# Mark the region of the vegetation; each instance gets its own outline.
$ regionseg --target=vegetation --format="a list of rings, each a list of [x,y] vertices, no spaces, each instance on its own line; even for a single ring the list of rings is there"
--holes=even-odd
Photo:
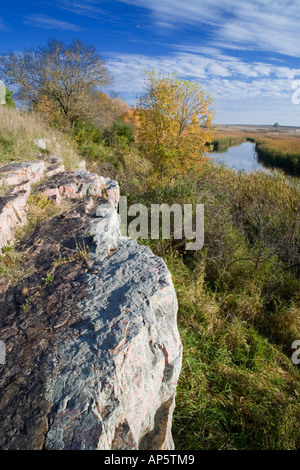
[[[51,128],[44,117],[33,112],[21,111],[20,109],[9,108],[6,106],[0,106],[0,164],[4,164],[13,161],[26,161],[34,159],[39,159],[40,149],[34,144],[34,140],[42,138],[47,139],[47,150],[49,153],[62,155],[66,168],[70,169],[76,168],[79,162],[82,158],[77,151],[76,144],[70,140],[66,134],[58,130]]]
[[[215,134],[215,137],[212,144],[212,149],[214,152],[218,152],[222,153],[227,151],[229,147],[235,146],[240,144],[246,140],[247,140],[247,135],[241,132],[235,132],[233,131],[229,133],[217,131]]]
[[[281,168],[288,173],[292,175],[300,175],[300,137],[288,138],[256,138],[256,151],[258,155],[258,159],[267,166],[278,168]]]
[[[300,195],[298,179],[285,176],[282,172],[244,174],[208,163],[201,155],[212,140],[210,99],[200,88],[171,76],[166,78],[150,73],[146,91],[138,104],[138,112],[124,105],[120,99],[97,94],[103,105],[98,117],[68,115],[73,128],[67,131],[59,120],[51,124],[63,127],[64,133],[50,127],[45,98],[49,99],[50,94],[37,93],[39,114],[0,107],[0,162],[37,157],[33,139],[43,137],[49,139],[49,151],[62,155],[71,168],[84,155],[89,169],[118,179],[123,195],[127,195],[130,201],[149,205],[156,203],[205,204],[205,240],[203,250],[185,251],[185,240],[140,240],[166,261],[172,275],[179,302],[178,322],[184,348],[183,363],[178,389],[173,427],[176,448],[186,450],[209,449],[300,449],[300,401],[299,368],[291,362],[291,343],[299,338],[300,304],[299,278],[300,270]],[[230,135],[218,132],[216,137],[224,147],[250,138],[284,153],[288,145],[297,147],[299,140],[295,138],[236,132]],[[47,200],[33,196],[30,201],[30,227],[52,214]],[[0,255],[0,272],[17,270],[22,263],[22,254],[7,246]],[[52,283],[55,266],[74,260],[62,257],[56,259],[43,283]],[[78,245],[76,256],[88,260],[88,247]],[[22,308],[27,309],[34,298],[30,297]],[[47,117],[48,122],[42,118],[41,113]]]
[[[57,121],[62,126],[67,124],[72,125],[78,118],[95,116],[97,112],[97,88],[110,84],[110,77],[102,59],[93,46],[88,46],[78,40],[74,40],[70,45],[56,39],[51,39],[45,47],[40,47],[36,50],[27,50],[22,54],[11,53],[0,57],[1,74],[7,83],[17,85],[19,90],[16,96],[31,108],[42,105],[48,107],[48,111]]]
[[[9,90],[6,86],[5,91],[5,96],[6,106],[10,108],[15,108],[15,103],[12,97],[13,93],[13,91]]]
[[[178,174],[182,174],[204,160],[203,154],[207,145],[212,139],[211,121],[213,116],[210,106],[212,101],[210,96],[205,93],[198,84],[180,80],[174,75],[166,77],[157,76],[151,71],[146,82],[146,92],[139,100],[137,109],[140,125],[138,132],[138,141],[141,150],[152,163],[154,176],[159,176],[161,181],[165,181]]]
[[[172,274],[179,302],[178,321],[184,348],[183,365],[178,388],[174,418],[173,433],[177,449],[300,449],[300,433],[296,423],[300,416],[299,393],[299,368],[291,363],[291,342],[299,336],[300,319],[299,260],[299,216],[300,202],[299,183],[293,183],[281,174],[272,176],[261,173],[238,174],[231,170],[206,164],[195,177],[191,175],[171,185],[161,185],[137,201],[145,203],[205,203],[205,241],[203,250],[196,252],[185,252],[184,241],[177,240],[141,241],[150,245],[153,251],[164,258]]]

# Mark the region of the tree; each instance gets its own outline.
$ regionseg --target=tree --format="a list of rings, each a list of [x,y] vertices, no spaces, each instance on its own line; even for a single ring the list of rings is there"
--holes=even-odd
[[[12,97],[13,93],[13,91],[6,88],[5,91],[6,106],[10,108],[15,108],[15,103]]]
[[[174,74],[164,77],[160,75],[156,76],[154,70],[148,74],[146,81],[146,91],[138,101],[137,108],[139,118],[138,139],[141,149],[152,162],[154,172],[161,180],[170,179],[177,173],[184,173],[191,168],[196,166],[204,161],[203,154],[208,143],[212,141],[213,135],[211,124],[213,114],[210,108],[212,101],[211,95],[206,95],[202,88],[196,83],[181,80]]]
[[[19,89],[16,97],[32,108],[36,107],[40,101],[46,101],[53,113],[58,113],[67,124],[72,125],[78,118],[91,117],[95,110],[93,103],[94,93],[101,87],[106,86],[112,81],[101,57],[93,46],[89,46],[78,40],[73,40],[71,44],[67,45],[62,41],[51,38],[45,47],[39,47],[35,50],[27,50],[22,54],[18,55],[13,52],[0,56],[0,64],[5,82],[17,85]]]

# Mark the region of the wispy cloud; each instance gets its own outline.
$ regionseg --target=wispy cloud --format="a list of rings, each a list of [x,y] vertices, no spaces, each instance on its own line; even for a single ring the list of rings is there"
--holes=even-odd
[[[224,46],[226,42],[229,47],[244,49],[246,48],[260,50],[271,51],[292,56],[299,57],[300,49],[300,11],[298,2],[284,2],[280,0],[241,0],[237,2],[233,0],[200,0],[190,0],[186,2],[178,0],[132,0],[119,0],[125,3],[146,8],[158,24],[162,22],[177,26],[184,25],[190,25],[205,24],[211,27],[214,39]]]
[[[88,17],[93,18],[98,18],[103,15],[107,15],[104,9],[100,8],[93,0],[85,0],[79,1],[75,0],[60,0],[57,4],[59,7],[65,10],[79,15]]]
[[[56,19],[46,15],[40,14],[31,14],[25,18],[24,23],[32,26],[41,28],[46,29],[54,29],[64,31],[83,31],[83,28],[79,27],[79,26],[72,23]]]
[[[164,30],[166,35],[170,29],[188,26],[201,26],[205,25],[211,35],[211,46],[224,47],[243,50],[260,50],[284,54],[295,57],[299,57],[300,51],[300,11],[298,2],[294,1],[270,0],[226,0],[190,0],[186,2],[180,0],[133,0],[112,0],[116,5],[116,13],[118,2],[144,9],[144,12],[160,32]],[[102,0],[60,0],[56,5],[71,12],[84,16],[96,18],[109,18]]]
[[[238,58],[222,54],[219,50],[217,55],[214,49],[208,50],[206,55],[187,52],[179,52],[166,56],[159,56],[155,58],[139,54],[112,54],[106,62],[117,82],[119,89],[126,89],[127,92],[135,90],[142,91],[144,71],[154,67],[157,71],[165,75],[172,71],[176,72],[180,77],[199,82],[207,86],[209,91],[219,94],[230,93],[235,98],[236,92],[248,94],[255,90],[255,94],[260,93],[283,93],[290,88],[290,81],[300,76],[300,69],[274,65],[273,63],[255,62],[250,63]]]
[[[231,108],[243,110],[243,120],[239,111],[231,120],[232,124],[239,116],[242,122],[247,122],[247,110],[256,109],[256,119],[257,117],[257,107],[261,109],[260,116],[267,123],[272,121],[272,114],[278,113],[278,109],[286,109],[286,115],[281,117],[287,122],[296,122],[287,120],[294,118],[300,113],[291,102],[293,80],[300,77],[300,69],[274,65],[274,63],[255,62],[249,63],[238,58],[225,55],[213,49],[206,49],[206,54],[199,54],[187,52],[178,52],[170,56],[162,56],[154,58],[139,54],[112,54],[106,63],[115,80],[115,86],[131,103],[135,105],[135,97],[144,91],[144,72],[153,68],[164,75],[174,71],[182,78],[197,82],[208,92],[212,93],[214,100],[214,106],[217,111],[217,122],[224,122],[223,116],[231,116]],[[266,113],[268,108],[268,118]]]

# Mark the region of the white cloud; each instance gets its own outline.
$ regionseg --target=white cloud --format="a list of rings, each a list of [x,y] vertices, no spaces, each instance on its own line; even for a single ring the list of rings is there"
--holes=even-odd
[[[74,24],[64,21],[53,18],[46,15],[40,14],[32,14],[27,16],[24,23],[36,27],[47,29],[55,29],[63,31],[82,31],[82,28]]]
[[[253,84],[259,83],[266,84],[266,76],[271,84],[276,84],[284,90],[288,83],[295,78],[300,76],[300,69],[285,67],[261,62],[248,63],[238,58],[220,54],[216,57],[212,56],[185,52],[179,52],[172,55],[165,56],[151,57],[139,54],[120,54],[112,53],[106,62],[118,85],[119,89],[125,88],[127,92],[142,89],[144,72],[154,67],[158,72],[165,75],[171,72],[175,72],[181,77],[204,83],[211,87],[216,81],[228,79],[228,83],[244,83],[248,93]]]
[[[300,48],[300,13],[299,2],[284,0],[228,0],[192,0],[185,1],[180,0],[114,0],[118,12],[117,5],[120,2],[142,8],[158,30],[168,32],[169,28],[178,28],[189,25],[198,26],[208,25],[213,45],[243,50],[261,50],[283,54],[299,58]],[[96,18],[104,17],[108,20],[108,12],[106,12],[101,0],[56,0],[57,5],[73,13]]]
[[[63,9],[72,13],[92,18],[98,18],[102,15],[107,15],[107,13],[102,9],[95,5],[95,2],[88,0],[79,1],[69,0],[61,0],[58,2],[58,6]]]
[[[293,78],[300,77],[300,70],[261,62],[247,63],[240,59],[219,54],[217,58],[213,56],[183,52],[179,52],[169,56],[162,56],[154,58],[139,54],[113,54],[105,61],[115,81],[116,90],[134,105],[136,96],[142,93],[144,89],[144,72],[153,68],[158,72],[166,75],[170,72],[176,72],[179,76],[199,83],[205,91],[212,94],[214,101],[213,106],[216,110],[216,122],[225,122],[225,110],[227,110],[227,123],[232,122],[231,107],[240,107],[244,114],[242,122],[247,123],[247,110],[251,110],[254,123],[254,102],[256,107],[256,124],[258,118],[272,123],[272,112],[276,117],[280,111],[281,123],[296,124],[292,119],[298,116],[298,124],[300,124],[300,113],[291,102]],[[286,110],[286,115],[280,110]],[[236,116],[241,114],[236,112]]]
[[[236,106],[236,116],[244,116],[241,122],[247,122],[247,112],[267,123],[273,115],[278,117],[278,110],[282,111],[281,123],[300,125],[300,108],[292,104],[291,97],[293,92],[291,88],[292,80],[300,78],[300,68],[285,66],[290,59],[276,54],[299,58],[300,48],[300,13],[299,2],[289,0],[217,0],[143,0],[111,0],[115,7],[116,15],[106,16],[107,20],[119,22],[117,5],[121,3],[139,7],[138,17],[143,27],[151,28],[160,34],[153,36],[156,45],[166,46],[173,49],[173,54],[163,54],[154,57],[141,54],[106,53],[108,67],[115,80],[115,87],[125,99],[135,105],[135,95],[143,92],[144,72],[153,68],[164,75],[174,71],[181,77],[198,82],[208,92],[214,95],[214,105],[217,110],[217,120],[227,112],[227,122],[232,122],[231,107]],[[109,13],[98,9],[106,6],[101,0],[60,0],[60,6],[80,15],[99,17]],[[158,44],[157,36],[174,37],[174,33],[179,35],[178,45],[169,40],[169,44]],[[193,42],[187,43],[191,31],[195,31]],[[243,51],[252,51],[244,54],[244,59],[240,57]],[[270,59],[258,59],[269,55]],[[185,30],[189,32],[186,37]],[[207,32],[202,36],[203,31]]]
[[[147,8],[151,13],[156,22],[163,22],[173,25],[210,25],[212,29],[212,34],[217,42],[239,49],[245,48],[271,51],[297,57],[300,51],[300,12],[299,3],[279,0],[241,0],[237,3],[236,0],[200,0],[190,0],[186,2],[178,0],[132,0],[119,0],[125,3]]]

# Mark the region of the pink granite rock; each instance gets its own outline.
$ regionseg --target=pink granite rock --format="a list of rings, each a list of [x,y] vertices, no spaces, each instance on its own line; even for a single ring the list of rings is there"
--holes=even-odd
[[[112,205],[116,208],[118,204],[120,196],[120,190],[118,182],[107,177],[100,176],[99,179],[100,177],[101,186],[109,201]]]
[[[16,193],[11,195],[4,198],[0,198],[0,249],[4,246],[13,241],[16,230],[20,227],[25,224],[26,220],[26,208],[27,202],[29,195],[29,191],[20,191]]]
[[[16,186],[23,182],[28,181],[32,184],[40,181],[44,174],[45,167],[45,163],[42,161],[35,161],[29,162],[12,163],[4,166],[0,168],[0,185],[9,186]]]
[[[45,176],[46,178],[50,178],[52,176],[56,175],[65,171],[65,166],[62,164],[56,164],[47,168],[46,173],[45,171]]]
[[[38,188],[38,191],[43,193],[46,196],[52,197],[55,196],[56,202],[60,202],[62,198],[78,199],[87,196],[102,196],[102,191],[100,181],[98,175],[84,171],[78,172],[63,172],[50,177],[47,181]]]
[[[162,259],[153,255],[149,248],[138,245],[136,241],[120,239],[119,218],[113,216],[114,206],[106,204],[97,208],[98,217],[87,230],[94,234],[95,254],[90,257],[92,268],[85,276],[86,292],[79,306],[78,327],[73,329],[72,334],[63,344],[59,344],[57,355],[53,361],[55,369],[47,385],[47,399],[52,405],[51,421],[45,440],[45,449],[158,450],[173,450],[174,446],[171,430],[177,383],[182,363],[182,346],[177,326],[177,299],[170,273]],[[114,245],[113,253],[106,251],[109,244]]]
[[[76,198],[70,211],[64,214],[64,218],[53,218],[40,225],[26,240],[26,250],[30,250],[28,261],[36,269],[33,275],[8,289],[0,298],[0,328],[3,340],[7,346],[7,363],[0,378],[0,449],[111,450],[172,450],[174,446],[171,428],[177,383],[182,361],[182,346],[177,326],[177,298],[170,274],[163,260],[152,253],[150,249],[120,235],[120,220],[113,205],[99,197],[96,214],[87,214],[82,205],[91,203],[88,195],[84,202]],[[69,262],[57,263],[52,282],[41,287],[41,281],[53,270],[53,260],[58,260],[58,253],[62,258],[71,257]],[[21,197],[19,193],[8,200],[6,206],[15,204],[15,212],[21,220],[26,198],[17,205],[14,198]],[[78,248],[87,243],[91,251],[83,257],[78,256]],[[27,282],[31,297],[25,297],[23,282]]]

